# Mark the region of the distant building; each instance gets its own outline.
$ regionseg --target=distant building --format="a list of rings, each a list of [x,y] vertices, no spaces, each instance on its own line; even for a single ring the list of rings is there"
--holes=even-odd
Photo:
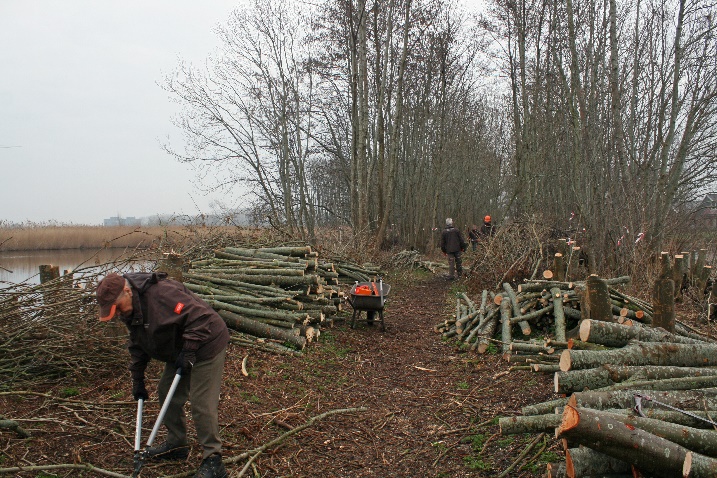
[[[699,227],[711,229],[717,229],[717,193],[708,193],[699,204],[695,213],[696,222]]]
[[[125,217],[115,216],[103,220],[103,226],[137,226],[141,225],[141,219],[130,216],[131,217]]]

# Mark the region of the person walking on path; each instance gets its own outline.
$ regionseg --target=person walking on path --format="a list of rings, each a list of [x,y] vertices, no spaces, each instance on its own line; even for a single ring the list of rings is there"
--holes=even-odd
[[[119,317],[129,330],[130,371],[133,382],[132,392],[135,400],[149,399],[145,384],[145,370],[151,358],[166,363],[158,385],[159,400],[163,404],[175,375],[179,371],[181,378],[168,407],[164,422],[167,429],[166,442],[147,450],[150,459],[161,460],[185,459],[189,453],[184,405],[189,399],[198,440],[202,447],[202,463],[194,478],[227,478],[227,473],[222,461],[218,421],[218,408],[224,361],[230,334],[223,319],[206,303],[187,289],[182,283],[169,279],[165,273],[129,273],[124,276],[110,272],[98,285],[96,293],[101,321],[110,321],[119,311]]]
[[[449,273],[449,279],[452,280],[456,278],[460,278],[462,274],[462,265],[461,254],[465,250],[466,244],[460,231],[454,227],[452,218],[447,218],[445,228],[442,233],[440,245],[442,252],[448,257]]]
[[[493,225],[492,226],[491,216],[487,214],[484,218],[484,222],[480,230],[480,235],[485,237],[489,237],[494,235],[495,233],[495,229]]]
[[[472,251],[476,251],[479,237],[479,231],[477,225],[473,224],[468,232],[468,235],[469,241],[472,247]]]

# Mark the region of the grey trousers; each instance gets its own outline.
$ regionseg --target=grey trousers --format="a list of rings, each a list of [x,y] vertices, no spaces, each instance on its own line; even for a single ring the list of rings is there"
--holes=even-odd
[[[188,399],[191,404],[191,411],[199,443],[203,446],[202,458],[204,459],[215,453],[221,453],[221,440],[219,435],[218,416],[218,408],[223,369],[226,352],[226,347],[213,359],[196,363],[189,374],[184,374],[179,383],[172,398],[165,417],[164,423],[168,431],[167,442],[179,446],[188,444],[184,406]],[[158,391],[161,405],[163,404],[176,373],[176,369],[173,363],[167,363],[158,385]]]
[[[461,251],[453,253],[447,253],[448,262],[449,268],[449,277],[451,278],[460,277],[462,274],[462,266]]]

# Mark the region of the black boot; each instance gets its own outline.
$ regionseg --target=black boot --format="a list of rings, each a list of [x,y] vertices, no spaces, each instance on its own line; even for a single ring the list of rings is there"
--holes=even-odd
[[[186,459],[189,453],[189,447],[185,445],[174,445],[167,442],[165,442],[160,445],[148,448],[147,453],[150,460],[182,460]]]
[[[205,459],[204,459],[194,478],[227,478],[227,473],[223,463],[221,455],[217,454],[214,454]]]

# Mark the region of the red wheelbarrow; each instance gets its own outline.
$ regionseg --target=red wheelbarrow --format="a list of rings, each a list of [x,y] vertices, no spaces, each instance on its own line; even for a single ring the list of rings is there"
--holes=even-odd
[[[390,291],[390,285],[380,280],[377,282],[356,282],[352,287],[350,291],[348,301],[351,305],[353,309],[353,313],[351,323],[351,329],[355,327],[356,319],[360,317],[361,313],[365,311],[367,323],[372,324],[378,312],[379,320],[381,325],[382,331],[386,331],[383,312],[387,297]]]

